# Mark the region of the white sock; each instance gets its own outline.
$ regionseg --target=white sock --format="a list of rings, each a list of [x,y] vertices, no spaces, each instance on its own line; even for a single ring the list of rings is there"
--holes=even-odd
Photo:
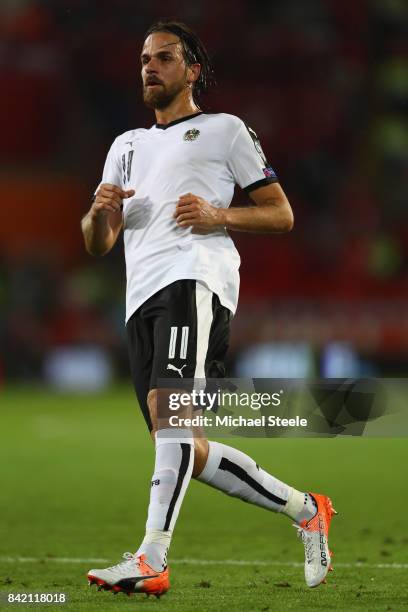
[[[287,503],[282,512],[299,524],[304,520],[309,521],[317,513],[317,505],[313,497],[308,493],[303,493],[291,488],[291,489]]]
[[[209,453],[206,466],[197,479],[228,494],[272,511],[281,512],[285,506],[289,497],[290,487],[266,472],[251,458],[244,453],[232,447],[217,442],[209,441]]]
[[[167,531],[151,529],[146,529],[146,534],[136,554],[137,556],[144,554],[149,565],[156,571],[163,571],[167,565],[167,554],[171,541],[172,535],[172,531]]]
[[[237,497],[245,501],[276,512],[282,512],[300,523],[305,517],[308,521],[315,513],[314,501],[309,494],[302,493],[275,478],[260,467],[254,460],[244,453],[232,447],[216,442],[210,441],[208,458],[204,469],[197,479],[232,496]]]
[[[137,554],[146,554],[146,561],[153,569],[160,571],[165,568],[167,551],[169,547],[173,531],[187,487],[191,479],[194,461],[194,440],[191,430],[170,428],[159,430],[156,435],[156,447],[155,468],[151,483],[150,501],[146,526],[146,534]]]

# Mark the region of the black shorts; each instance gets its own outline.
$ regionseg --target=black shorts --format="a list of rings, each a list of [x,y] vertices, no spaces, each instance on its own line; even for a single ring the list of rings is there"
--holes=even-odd
[[[147,402],[147,396],[149,391],[158,387],[158,379],[174,379],[179,377],[185,379],[223,378],[225,374],[224,360],[228,348],[230,323],[232,316],[232,312],[221,304],[217,295],[213,293],[201,281],[191,280],[179,280],[165,287],[152,296],[138,308],[128,321],[126,326],[132,378],[139,403],[150,432],[152,428]]]

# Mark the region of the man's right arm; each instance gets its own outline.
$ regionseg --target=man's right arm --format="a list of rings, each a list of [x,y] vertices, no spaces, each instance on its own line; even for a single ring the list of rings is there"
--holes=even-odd
[[[91,207],[89,211],[81,221],[81,227],[84,238],[86,250],[93,255],[104,255],[110,251],[115,244],[123,224],[122,211],[122,200],[134,195],[134,190],[129,190],[125,191],[116,185],[108,184],[102,184],[98,189]]]

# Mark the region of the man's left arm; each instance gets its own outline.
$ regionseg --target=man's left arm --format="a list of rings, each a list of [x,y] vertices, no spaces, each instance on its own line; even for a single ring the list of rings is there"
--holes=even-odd
[[[221,227],[225,227],[230,230],[263,233],[280,233],[290,231],[293,227],[294,219],[292,210],[288,200],[279,183],[275,182],[256,189],[249,193],[251,199],[255,205],[241,208],[217,208],[198,196],[190,193],[180,197],[175,213],[177,224],[181,227],[192,227],[197,230],[215,230]]]
[[[260,187],[249,193],[251,199],[256,205],[242,208],[230,208],[222,210],[224,221],[224,225],[227,229],[239,231],[257,232],[264,233],[278,233],[291,231],[294,223],[294,218],[291,206],[284,192],[279,183],[273,183]]]

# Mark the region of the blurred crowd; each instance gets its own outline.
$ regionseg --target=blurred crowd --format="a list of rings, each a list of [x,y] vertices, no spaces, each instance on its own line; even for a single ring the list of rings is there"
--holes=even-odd
[[[295,229],[290,235],[262,237],[242,234],[232,235],[242,256],[241,304],[234,325],[230,367],[237,373],[250,372],[259,348],[267,376],[304,355],[303,365],[294,374],[403,374],[408,361],[408,316],[406,307],[408,284],[408,3],[404,0],[308,0],[256,0],[136,2],[132,0],[2,0],[0,7],[0,71],[2,87],[0,122],[1,189],[4,196],[0,234],[0,375],[5,379],[42,380],[51,354],[62,347],[98,347],[111,365],[113,374],[127,375],[123,322],[124,268],[120,244],[108,258],[93,261],[83,251],[78,222],[89,206],[90,195],[98,182],[107,150],[116,135],[132,127],[146,127],[154,123],[153,113],[142,106],[139,55],[147,26],[162,17],[177,17],[198,31],[213,59],[218,84],[203,101],[203,110],[237,114],[256,130],[269,161],[277,172],[295,211]],[[246,204],[245,194],[237,190],[235,204]],[[341,370],[327,370],[327,363],[347,364]]]

